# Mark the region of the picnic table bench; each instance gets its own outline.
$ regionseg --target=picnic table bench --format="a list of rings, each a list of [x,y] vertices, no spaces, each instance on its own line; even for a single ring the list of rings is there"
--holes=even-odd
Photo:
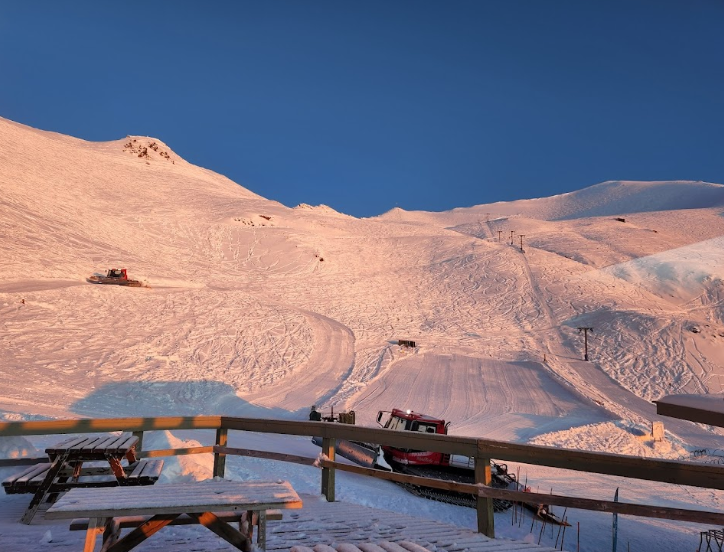
[[[254,525],[258,526],[257,545],[264,550],[266,543],[266,520],[273,518],[279,519],[282,515],[274,510],[302,507],[302,501],[287,481],[270,482],[254,481],[245,482],[214,480],[204,482],[169,484],[152,487],[117,487],[104,489],[82,488],[71,489],[47,510],[46,519],[71,519],[82,516],[88,520],[73,520],[71,530],[86,529],[84,552],[93,552],[98,534],[103,534],[101,552],[127,552],[167,525],[201,524],[240,550],[249,552],[252,547]],[[121,529],[133,527],[132,531],[122,536]],[[233,527],[229,522],[239,522],[239,530]]]
[[[6,494],[36,493],[51,467],[51,463],[46,462],[33,465],[20,472],[9,477],[2,482]],[[78,481],[71,480],[60,483],[53,483],[50,488],[51,494],[75,487],[103,487],[114,486],[118,484],[116,477],[109,474],[109,469],[102,467],[85,467],[80,470]],[[127,475],[123,485],[143,485],[155,483],[158,479],[163,466],[163,460],[155,460],[143,459],[130,464],[126,468]],[[73,471],[67,467],[58,472],[58,480],[67,479],[72,479]]]
[[[105,487],[123,485],[152,485],[158,480],[163,466],[163,460],[137,460],[135,453],[135,447],[139,437],[126,435],[72,437],[45,449],[51,462],[45,462],[34,465],[4,480],[2,485],[6,494],[33,493],[34,495],[22,519],[23,523],[29,524],[44,501],[53,502],[59,494],[70,489],[80,487]],[[83,467],[85,462],[106,461],[106,466]],[[126,468],[121,464],[124,459],[128,462]]]

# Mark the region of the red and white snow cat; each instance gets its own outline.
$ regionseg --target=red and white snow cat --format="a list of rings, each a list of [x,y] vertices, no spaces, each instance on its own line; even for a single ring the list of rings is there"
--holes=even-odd
[[[386,429],[439,434],[447,434],[450,423],[440,419],[408,410],[393,409],[392,411],[379,411],[377,417],[378,424]],[[390,461],[403,465],[418,466],[439,466],[450,467],[451,456],[437,452],[403,449],[387,446],[382,447],[386,458]],[[462,457],[466,460],[458,467],[470,469],[467,457]],[[387,418],[383,421],[385,414]]]
[[[142,285],[141,281],[129,279],[125,268],[121,269],[112,268],[107,271],[106,275],[96,273],[86,279],[89,283],[100,284],[122,285],[132,287],[141,287]]]
[[[337,454],[365,467],[388,470],[418,476],[474,484],[475,458],[459,455],[453,455],[437,452],[378,445],[339,439],[336,444]],[[377,423],[384,428],[395,431],[408,431],[439,434],[447,434],[450,423],[442,419],[408,410],[394,409],[390,411],[378,411]],[[419,496],[452,504],[472,507],[476,507],[476,500],[471,495],[402,483],[398,483],[410,492]],[[492,484],[496,487],[517,490],[525,490],[524,486],[518,483],[514,474],[509,473],[506,465],[491,461]],[[549,523],[569,525],[551,512],[547,505],[523,505]],[[503,511],[513,506],[509,500],[493,499],[495,511]],[[323,439],[314,437],[312,441],[321,447]],[[336,422],[333,416],[322,419]]]
[[[475,458],[429,451],[423,451],[386,446],[382,446],[383,456],[393,471],[420,476],[457,481],[463,483],[474,483]],[[409,410],[394,409],[390,411],[378,411],[377,423],[386,429],[439,434],[447,434],[451,422]],[[402,485],[415,494],[453,504],[475,507],[475,500],[471,496],[424,487]],[[509,472],[506,465],[491,461],[492,483],[494,487],[518,490],[525,490],[524,486],[518,483],[514,474]],[[524,505],[549,523],[560,524],[568,524],[550,511],[547,505]],[[495,511],[502,511],[511,507],[512,503],[505,500],[493,499]]]
[[[417,450],[387,446],[382,446],[383,457],[394,471],[411,475],[456,481],[462,483],[474,483],[474,458],[458,455],[452,455],[439,452]],[[437,434],[447,434],[450,423],[442,419],[408,410],[394,409],[390,411],[379,411],[377,417],[378,424],[386,429]],[[475,499],[471,496],[429,488],[417,487],[406,487],[413,493],[445,502],[475,507]],[[493,484],[497,487],[517,489],[514,475],[508,475],[506,465],[491,463],[492,467]],[[508,501],[495,500],[496,510],[501,511],[511,506]]]

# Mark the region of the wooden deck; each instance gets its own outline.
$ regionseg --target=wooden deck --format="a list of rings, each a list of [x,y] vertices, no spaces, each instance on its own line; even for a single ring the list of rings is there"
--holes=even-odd
[[[472,530],[384,510],[343,502],[328,503],[323,497],[315,495],[301,495],[304,505],[300,510],[284,510],[284,519],[280,521],[269,521],[267,531],[267,552],[288,552],[295,546],[313,548],[317,545],[327,545],[341,552],[356,552],[353,547],[363,543],[398,543],[405,549],[397,552],[425,552],[420,550],[410,550],[408,543],[414,543],[432,552],[553,552],[553,548],[503,539],[490,539]],[[69,523],[55,520],[44,520],[41,512],[30,526],[18,523],[28,502],[28,497],[23,495],[3,496],[0,502],[0,550],[33,551],[42,548],[58,552],[77,552],[83,549],[84,531],[69,531]],[[177,552],[193,550],[198,551],[230,552],[236,550],[204,528],[190,526],[169,528],[154,536],[137,548],[140,552],[160,551]],[[42,544],[49,530],[52,541]],[[317,552],[325,552],[320,546]]]
[[[435,552],[553,552],[553,548],[502,539],[491,539],[472,530],[384,510],[343,502],[327,503],[323,497],[303,495],[304,509],[284,512],[284,520],[268,523],[267,552],[289,551],[294,546],[313,548],[318,544],[330,546],[343,552],[354,552],[346,544],[356,545],[362,543],[411,542]]]

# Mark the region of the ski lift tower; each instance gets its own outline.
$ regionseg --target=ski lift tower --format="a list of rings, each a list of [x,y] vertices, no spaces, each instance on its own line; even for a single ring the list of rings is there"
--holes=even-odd
[[[587,361],[589,360],[588,353],[588,344],[587,335],[589,331],[593,333],[593,328],[591,327],[578,327],[579,332],[583,331],[584,335],[584,360]]]

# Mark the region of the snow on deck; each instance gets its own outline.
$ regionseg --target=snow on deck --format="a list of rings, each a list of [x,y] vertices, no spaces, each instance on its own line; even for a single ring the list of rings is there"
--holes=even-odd
[[[491,539],[468,529],[385,510],[342,502],[327,503],[321,496],[302,495],[303,509],[284,511],[284,519],[280,521],[269,521],[267,531],[267,551],[272,552],[286,551],[295,546],[313,547],[319,544],[330,546],[338,550],[355,550],[347,545],[411,542],[435,552],[489,551],[504,552],[553,552],[553,548],[540,546],[530,543],[505,539]],[[56,522],[45,520],[39,514],[30,526],[22,525],[19,520],[29,501],[29,495],[5,496],[0,511],[0,550],[50,550],[60,552],[82,550],[85,531],[69,531],[69,522]],[[161,550],[165,551],[198,550],[230,551],[236,549],[201,526],[178,527],[167,527],[136,548],[139,552]]]
[[[313,547],[318,544],[326,544],[340,551],[347,549],[346,544],[393,542],[413,542],[429,550],[441,552],[473,551],[526,551],[547,552],[555,549],[521,541],[502,539],[492,539],[468,529],[385,510],[341,502],[328,503],[321,497],[303,495],[304,509],[285,512],[283,521],[269,522],[267,533],[267,548],[269,552],[288,550],[295,546]]]

